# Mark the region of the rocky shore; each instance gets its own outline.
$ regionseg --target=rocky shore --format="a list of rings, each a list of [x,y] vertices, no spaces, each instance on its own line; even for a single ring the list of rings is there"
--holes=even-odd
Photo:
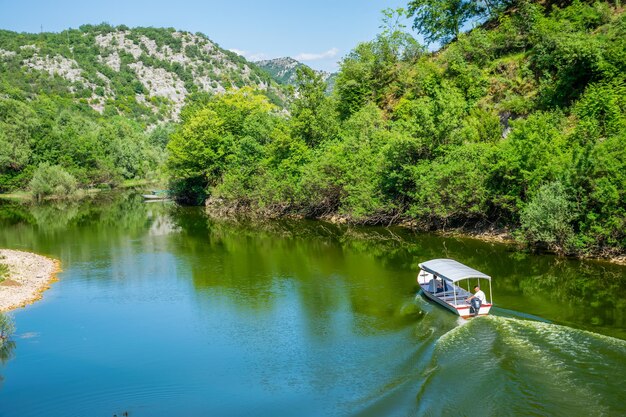
[[[0,283],[0,312],[4,312],[25,306],[41,298],[43,291],[49,288],[50,284],[55,280],[56,273],[60,271],[60,262],[43,256],[32,253],[20,251],[4,249],[0,249],[0,263],[4,264],[8,266],[8,273]]]

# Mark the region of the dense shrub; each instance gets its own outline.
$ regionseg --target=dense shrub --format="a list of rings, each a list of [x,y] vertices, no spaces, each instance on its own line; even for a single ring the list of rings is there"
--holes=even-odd
[[[568,196],[568,192],[560,182],[551,182],[541,187],[522,211],[520,233],[524,241],[533,246],[545,246],[550,249],[562,253],[568,253],[572,251],[574,243],[574,229],[572,223],[575,217],[574,207]]]
[[[570,151],[566,145],[566,140],[562,132],[565,121],[562,115],[558,113],[547,113],[537,112],[525,120],[519,120],[512,123],[512,129],[506,140],[499,143],[488,174],[488,180],[493,203],[502,213],[514,219],[519,209],[523,207],[528,198],[536,193],[543,184],[562,178],[569,167]]]
[[[30,191],[34,198],[39,199],[50,196],[65,198],[71,196],[76,190],[77,182],[75,178],[60,166],[56,165],[51,165],[42,162],[36,170],[29,184]]]
[[[493,145],[487,144],[475,144],[457,148],[443,157],[430,161],[417,164],[413,170],[415,189],[408,213],[419,220],[426,219],[431,223],[441,227],[459,226],[471,219],[474,224],[487,218],[489,202],[489,192],[487,188],[486,176],[493,151]]]

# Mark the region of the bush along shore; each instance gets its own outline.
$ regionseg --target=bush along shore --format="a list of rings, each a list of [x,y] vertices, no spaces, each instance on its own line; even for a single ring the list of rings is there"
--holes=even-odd
[[[496,231],[509,231],[512,238],[531,249],[545,250],[567,256],[617,258],[626,254],[626,60],[626,12],[610,2],[580,2],[562,3],[523,1],[504,9],[471,32],[452,35],[438,52],[428,52],[396,19],[404,10],[385,11],[381,35],[359,45],[342,60],[332,95],[326,95],[326,85],[318,75],[304,68],[299,69],[296,84],[297,94],[286,115],[259,92],[243,89],[188,101],[167,146],[167,169],[172,179],[171,188],[185,203],[206,204],[221,211],[254,212],[272,216],[294,215],[315,218],[332,218],[367,224],[403,223],[428,230]]]
[[[42,297],[42,293],[55,281],[56,275],[60,270],[60,262],[41,255],[27,252],[5,249],[0,249],[0,313],[23,307],[36,301]]]

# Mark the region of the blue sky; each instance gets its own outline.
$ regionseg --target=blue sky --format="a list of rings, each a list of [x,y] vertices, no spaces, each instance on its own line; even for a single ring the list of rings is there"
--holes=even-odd
[[[187,31],[204,33],[224,48],[234,50],[252,60],[289,56],[299,59],[314,68],[332,71],[337,69],[337,61],[360,42],[373,39],[379,30],[381,11],[388,7],[406,7],[408,0],[369,1],[349,0],[284,1],[272,0],[233,0],[229,1],[169,0],[103,0],[99,1],[81,0],[40,1],[18,0],[12,1],[0,0],[0,28],[21,32],[38,32],[42,30],[55,32],[89,23],[94,24],[105,22],[115,25],[169,27]]]

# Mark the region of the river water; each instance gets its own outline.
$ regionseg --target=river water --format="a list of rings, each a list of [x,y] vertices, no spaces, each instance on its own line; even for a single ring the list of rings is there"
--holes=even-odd
[[[480,415],[611,416],[626,415],[625,377],[626,371],[626,267],[595,261],[579,261],[520,253],[507,245],[413,233],[402,229],[341,227],[319,222],[297,221],[252,222],[215,220],[206,216],[200,208],[183,208],[170,203],[146,203],[137,195],[104,195],[92,201],[52,206],[0,203],[0,247],[32,251],[60,259],[64,270],[40,302],[12,313],[16,326],[14,344],[0,353],[0,416],[399,416]],[[421,297],[415,282],[419,261],[442,257],[454,258],[492,276],[495,305],[492,315],[464,321]]]

